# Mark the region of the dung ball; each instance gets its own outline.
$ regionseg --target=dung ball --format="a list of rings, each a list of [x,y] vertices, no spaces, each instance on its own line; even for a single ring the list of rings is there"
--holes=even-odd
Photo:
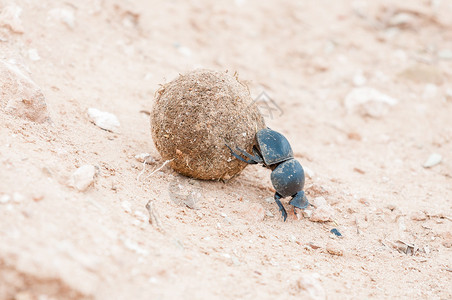
[[[237,146],[251,153],[255,140],[256,131],[266,127],[264,121],[255,104],[251,98],[247,86],[238,80],[237,76],[232,76],[226,72],[222,72],[207,70],[195,70],[179,77],[161,87],[157,92],[151,115],[151,125],[152,137],[157,149],[164,160],[171,160],[170,165],[173,169],[183,175],[195,178],[208,180],[229,179],[243,170],[247,164],[233,157],[225,144],[229,144],[233,149]]]

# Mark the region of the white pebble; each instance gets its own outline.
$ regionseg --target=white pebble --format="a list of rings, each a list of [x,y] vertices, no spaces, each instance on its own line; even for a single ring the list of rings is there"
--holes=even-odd
[[[315,273],[311,274],[301,274],[299,278],[296,283],[296,286],[299,291],[301,295],[300,299],[322,300],[326,300],[326,293],[320,282],[319,278],[319,274]]]
[[[304,171],[309,178],[313,178],[315,175],[316,174],[312,171],[313,170],[305,166],[303,166]]]
[[[30,60],[35,61],[39,61],[41,58],[38,53],[37,51],[38,50],[33,48],[28,50],[28,56]]]
[[[323,206],[323,205],[327,205],[327,202],[325,198],[321,196],[317,196],[319,197],[315,197],[312,201],[311,199],[311,204],[315,207],[317,208]]]
[[[311,218],[310,216],[310,221],[317,222],[326,222],[331,221],[333,220],[334,212],[333,208],[331,206],[327,205],[325,205],[318,207],[312,214]]]
[[[155,159],[148,153],[141,153],[136,155],[135,154],[135,159],[138,161],[142,163],[146,162],[147,164],[151,164],[155,162]]]
[[[429,168],[434,166],[438,164],[442,161],[442,157],[440,154],[436,153],[432,153],[424,163],[423,166],[425,168]]]
[[[75,25],[75,15],[73,10],[72,9],[60,8],[54,8],[56,9],[52,9],[49,13],[50,17],[66,25],[71,29],[74,29]]]
[[[367,81],[366,77],[363,75],[362,71],[360,71],[356,73],[353,78],[353,84],[356,86],[363,86]]]
[[[126,213],[131,213],[132,211],[131,207],[131,203],[128,201],[125,200],[121,202],[121,205],[123,209]]]
[[[14,202],[19,203],[24,201],[25,200],[25,196],[23,194],[16,192],[14,192],[12,198]]]
[[[274,203],[275,201],[273,197],[268,197],[264,199],[266,200],[265,201],[268,203]]]
[[[80,167],[72,174],[72,175],[70,179],[70,185],[80,191],[85,191],[89,186],[93,184],[94,180],[94,177],[96,173],[96,169],[94,166],[90,165],[84,165]]]
[[[190,57],[192,54],[192,52],[190,48],[183,46],[181,46],[177,48],[178,52],[187,57]]]
[[[437,95],[438,87],[434,84],[433,84],[430,83],[425,85],[424,90],[422,97],[425,99],[431,99],[435,97]]]
[[[445,60],[452,60],[452,50],[440,50],[442,51],[438,52],[438,57]]]
[[[1,196],[0,197],[0,204],[4,204],[8,203],[11,199],[11,196],[6,194],[5,194]]]
[[[0,16],[0,25],[9,28],[12,32],[19,33],[23,33],[24,31],[22,23],[20,16],[22,12],[22,8],[14,4],[13,4],[5,6],[1,11]]]
[[[302,210],[303,217],[306,218],[310,218],[312,216],[313,210],[309,209],[306,209]]]
[[[149,221],[149,217],[141,211],[137,210],[134,213],[134,215],[138,220],[143,222],[147,222]]]
[[[375,118],[381,118],[389,112],[389,107],[397,104],[400,101],[391,97],[373,88],[363,87],[355,88],[345,97],[345,106],[348,113],[357,113],[363,116],[369,116]]]
[[[119,121],[115,115],[110,113],[101,111],[95,108],[89,108],[88,111],[88,115],[92,122],[97,126],[102,129],[113,132],[119,132],[119,129],[120,125]]]

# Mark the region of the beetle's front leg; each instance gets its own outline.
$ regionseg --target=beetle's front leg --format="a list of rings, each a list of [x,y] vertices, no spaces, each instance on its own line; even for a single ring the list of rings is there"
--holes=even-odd
[[[305,191],[299,191],[299,192],[292,196],[292,198],[289,202],[289,204],[297,208],[301,209],[305,209],[309,204],[309,202],[304,192]]]
[[[285,222],[287,218],[287,213],[285,209],[280,200],[282,197],[281,195],[276,192],[274,196],[275,201],[279,208],[279,209],[281,212],[284,219]]]

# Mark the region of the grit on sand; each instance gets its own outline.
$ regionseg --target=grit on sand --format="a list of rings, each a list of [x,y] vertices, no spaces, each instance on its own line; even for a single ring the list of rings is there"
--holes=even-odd
[[[385,298],[452,299],[452,29],[452,2],[444,0],[420,1],[252,1],[107,1],[12,1],[0,0],[0,299],[342,299]],[[171,170],[158,153],[151,138],[149,112],[159,86],[197,67],[236,73],[248,85],[253,100],[264,91],[272,100],[264,103],[266,125],[284,134],[291,143],[296,157],[307,170],[306,193],[314,205],[303,214],[291,214],[284,223],[272,198],[270,171],[259,166],[250,166],[230,182],[189,180]],[[107,132],[94,124],[87,113],[90,108],[116,115],[120,125]],[[89,175],[94,182],[74,182]],[[335,227],[343,236],[338,238],[329,231]]]

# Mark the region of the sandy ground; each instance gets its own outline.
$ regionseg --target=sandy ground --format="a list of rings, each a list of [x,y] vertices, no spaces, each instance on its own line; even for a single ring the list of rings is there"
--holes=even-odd
[[[266,1],[107,1],[1,1],[0,6],[0,63],[19,68],[21,74],[36,84],[12,86],[5,83],[16,73],[1,72],[0,111],[0,299],[338,299],[387,298],[452,299],[452,18],[452,2],[444,0],[420,1]],[[238,73],[248,84],[253,98],[265,91],[281,111],[265,118],[268,125],[284,134],[291,142],[295,156],[309,172],[305,188],[312,202],[321,204],[302,215],[292,215],[283,223],[273,201],[269,170],[253,165],[229,182],[194,181],[180,176],[166,166],[155,172],[163,163],[151,139],[148,113],[159,85],[198,67]],[[43,93],[51,121],[37,124],[7,108],[6,95],[22,95],[30,85]],[[89,107],[116,114],[121,126],[114,132],[105,131],[92,123],[86,114]],[[94,165],[94,183],[83,192],[70,186],[72,174],[82,165]],[[201,194],[193,209],[175,200],[174,187]],[[147,152],[157,161],[144,165],[134,155]],[[159,222],[149,223],[148,200]],[[319,214],[322,207],[324,222],[314,222],[308,214]],[[334,227],[342,233],[341,239],[329,233]],[[434,152],[433,158],[432,167],[423,166]]]

